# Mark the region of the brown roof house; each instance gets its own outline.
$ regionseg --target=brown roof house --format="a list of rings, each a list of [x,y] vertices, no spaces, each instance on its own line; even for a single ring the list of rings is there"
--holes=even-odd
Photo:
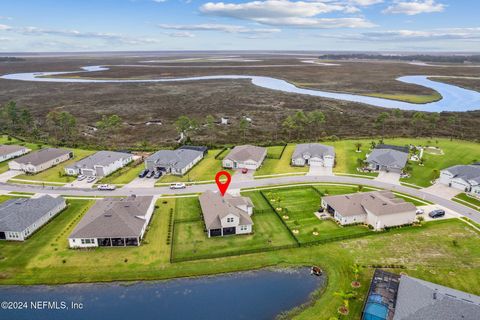
[[[85,215],[70,235],[68,239],[70,248],[81,248],[105,246],[139,246],[142,238],[153,214],[155,202],[152,196],[131,196],[127,198],[116,198],[100,200],[95,203]]]
[[[210,191],[205,191],[199,198],[206,230],[208,237],[222,236],[238,234],[245,234],[252,233],[253,222],[251,216],[253,213],[253,204],[248,197],[234,196],[227,194],[223,197],[218,193]]]
[[[21,156],[31,151],[31,150],[23,146],[13,145],[0,145],[0,162],[1,162],[17,157]]]
[[[381,230],[387,227],[398,226],[413,223],[416,218],[416,208],[412,203],[406,202],[400,198],[396,198],[392,192],[388,191],[375,191],[371,192],[349,194],[343,195],[327,196],[322,198],[322,205],[341,225],[345,225],[359,223],[364,223],[373,226],[374,230]]]
[[[262,147],[255,146],[249,145],[243,145],[234,147],[227,156],[223,159],[222,164],[224,168],[237,169],[242,169],[244,168],[254,170],[258,169],[261,165],[267,154],[267,149]]]
[[[10,170],[17,170],[29,173],[37,173],[48,169],[63,162],[68,160],[73,157],[73,152],[69,150],[53,148],[45,148],[28,154],[13,160],[8,163]]]

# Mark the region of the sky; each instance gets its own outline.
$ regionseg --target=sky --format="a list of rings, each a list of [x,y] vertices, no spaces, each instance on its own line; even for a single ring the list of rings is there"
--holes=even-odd
[[[186,0],[0,0],[0,52],[129,51],[194,50],[305,50],[328,51],[348,50],[365,51],[449,51],[480,52],[480,1],[476,0],[256,0],[224,0],[220,1]]]

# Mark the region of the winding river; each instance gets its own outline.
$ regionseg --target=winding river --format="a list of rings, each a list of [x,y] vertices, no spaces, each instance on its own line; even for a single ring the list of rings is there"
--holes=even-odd
[[[173,320],[178,319],[230,319],[234,320],[251,319],[273,319],[282,312],[287,311],[308,301],[311,293],[325,285],[325,278],[312,276],[307,268],[281,270],[265,270],[196,278],[188,278],[164,281],[127,283],[84,284],[49,286],[0,286],[0,301],[21,302],[21,308],[1,308],[0,319],[36,319],[54,320],[97,319],[111,320],[132,319],[138,320],[149,319]],[[32,303],[36,306],[39,301],[43,309],[34,309]],[[43,305],[44,302],[51,302],[48,306]]]
[[[133,83],[166,82],[200,81],[207,80],[249,80],[255,85],[263,88],[285,92],[353,102],[366,104],[379,107],[392,108],[398,108],[404,110],[413,110],[433,112],[451,111],[455,111],[459,112],[476,110],[480,109],[480,93],[472,90],[465,89],[460,87],[431,80],[432,76],[406,76],[398,78],[397,80],[405,83],[423,86],[437,91],[443,98],[439,101],[423,104],[417,104],[386,99],[353,94],[332,92],[310,89],[300,88],[284,80],[270,77],[247,75],[222,75],[193,77],[171,78],[147,79],[107,79],[67,78],[55,77],[56,75],[85,73],[108,70],[110,68],[103,66],[89,66],[81,68],[84,71],[46,72],[38,72],[7,74],[0,77],[1,79],[25,81],[64,83]]]

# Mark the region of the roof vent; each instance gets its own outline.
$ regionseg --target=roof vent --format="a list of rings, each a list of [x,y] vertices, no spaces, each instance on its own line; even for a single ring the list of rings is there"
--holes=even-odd
[[[435,291],[433,294],[433,299],[436,300],[437,298],[437,294]]]
[[[104,216],[106,217],[110,217],[113,215],[110,213],[105,213]]]

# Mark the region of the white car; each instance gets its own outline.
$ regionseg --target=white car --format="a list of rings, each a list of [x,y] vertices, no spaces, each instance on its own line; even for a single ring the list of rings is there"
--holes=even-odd
[[[79,175],[77,178],[78,181],[82,181],[86,179],[87,177],[84,175]]]
[[[106,191],[112,191],[116,189],[117,188],[113,185],[103,184],[104,185],[100,185],[96,188],[99,190]]]
[[[416,215],[420,215],[425,213],[424,209],[417,209],[416,211]]]
[[[91,183],[95,181],[96,179],[97,178],[93,176],[89,176],[91,177],[88,177],[86,181],[87,183]]]
[[[182,189],[186,188],[186,185],[183,183],[174,183],[176,184],[171,184],[170,187],[170,189]]]

